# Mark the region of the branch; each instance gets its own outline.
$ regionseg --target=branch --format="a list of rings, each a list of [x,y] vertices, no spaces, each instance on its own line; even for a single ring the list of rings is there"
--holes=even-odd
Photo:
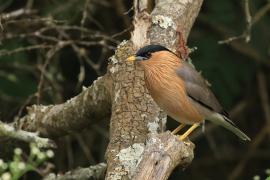
[[[20,9],[7,13],[5,13],[1,14],[0,19],[1,20],[6,20],[19,17],[23,15],[27,15],[36,12],[28,9],[22,9],[24,8]]]
[[[87,179],[103,179],[107,165],[104,163],[99,163],[99,164],[92,166],[91,166],[87,168],[78,168],[74,170],[68,172],[63,175],[57,175],[52,173],[45,177],[44,180],[70,180]]]
[[[34,143],[40,148],[54,148],[56,147],[55,143],[51,140],[46,138],[43,138],[39,137],[37,133],[33,133],[21,130],[16,130],[14,127],[4,123],[0,121],[0,137],[6,137],[21,140],[30,143]]]
[[[263,18],[266,14],[269,10],[270,12],[270,3],[268,0],[268,3],[257,11],[252,20],[252,25],[253,25]]]
[[[23,129],[27,131],[38,132],[42,135],[48,137],[55,137],[65,135],[73,131],[79,131],[83,128],[85,128],[89,125],[91,121],[102,119],[109,116],[110,110],[110,80],[107,76],[103,76],[97,80],[88,88],[87,88],[77,96],[73,98],[62,104],[45,106],[43,105],[34,105],[28,108],[28,112],[27,115],[16,121],[14,126],[19,129]]]
[[[265,125],[266,124],[269,128],[270,126],[270,111],[269,96],[268,91],[269,93],[267,86],[267,80],[265,74],[261,71],[260,70],[257,74],[258,86],[259,95],[260,95],[261,104],[264,114],[266,121]],[[269,134],[270,136],[270,131]]]
[[[246,27],[242,34],[238,36],[234,36],[226,39],[224,40],[218,41],[218,44],[228,44],[233,41],[235,40],[242,39],[242,38],[245,39],[246,44],[247,43],[250,41],[251,37],[251,30],[253,23],[250,11],[249,2],[249,0],[244,0],[244,9],[246,21]]]
[[[245,43],[242,43],[238,41],[233,41],[229,44],[231,48],[237,52],[238,52],[260,64],[262,64],[268,67],[270,67],[270,63],[267,58],[265,58],[254,48],[249,44]],[[221,24],[217,24],[211,21],[210,19],[203,15],[201,15],[199,19],[200,19],[201,22],[208,26],[216,33],[222,36],[226,37],[228,33],[229,32],[231,31]]]
[[[10,19],[19,17],[23,15],[28,15],[33,13],[36,12],[28,9],[22,9],[24,8],[20,9],[7,13],[4,13],[0,15],[0,30],[3,30],[4,28],[2,24],[2,21],[6,21]]]
[[[249,4],[249,0],[244,0],[244,8],[246,20],[246,28],[241,35],[237,36],[235,36],[228,38],[224,40],[218,41],[219,44],[228,44],[232,42],[233,41],[244,38],[246,43],[247,43],[250,41],[251,37],[251,30],[254,25],[263,17],[264,17],[266,13],[270,10],[270,2],[269,2],[264,6],[252,17],[251,16]]]
[[[148,140],[143,154],[142,155],[140,162],[137,167],[133,180],[139,180],[143,179],[146,180],[167,179],[175,167],[178,166],[184,168],[192,162],[194,155],[193,153],[194,145],[193,143],[180,141],[173,135],[169,132],[166,133],[151,135],[150,139]]]

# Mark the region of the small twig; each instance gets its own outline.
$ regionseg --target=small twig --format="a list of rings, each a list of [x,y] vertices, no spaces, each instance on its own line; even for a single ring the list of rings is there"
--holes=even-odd
[[[134,10],[134,6],[133,5],[130,9],[123,13],[125,14],[122,15],[127,15],[132,11]]]
[[[44,44],[40,44],[38,45],[29,46],[25,47],[21,47],[13,50],[0,50],[0,57],[3,56],[8,55],[8,56],[13,54],[25,51],[35,50],[38,49],[44,49],[53,48],[53,46],[51,45]]]
[[[252,25],[256,24],[262,17],[264,17],[267,12],[270,11],[270,2],[264,6],[260,9],[258,11],[254,16],[252,20]]]
[[[53,19],[50,17],[46,17],[44,18],[40,17],[38,18],[30,18],[16,19],[12,19],[5,22],[5,24],[18,24],[22,23],[26,24],[28,23],[32,25],[34,24],[32,23],[46,23],[48,26],[51,22],[61,24],[67,22],[64,20],[57,20]],[[42,28],[40,29],[48,28],[52,28],[47,26]]]
[[[34,11],[27,9],[22,8],[17,10],[16,10],[9,13],[7,13],[0,15],[0,19],[3,20],[8,20],[14,18],[16,18],[23,15],[28,14],[30,14]]]
[[[270,109],[269,98],[267,86],[267,83],[265,75],[264,76],[263,72],[260,71],[257,73],[258,87],[261,103],[261,105],[263,109],[264,115],[266,120],[266,124],[270,127]],[[270,135],[270,130],[269,133]]]
[[[111,38],[115,38],[124,34],[125,33],[130,31],[132,27],[133,26],[129,26],[129,27],[120,32],[117,33],[112,35]]]
[[[53,48],[52,48],[47,52],[46,57],[45,63],[44,63],[40,69],[41,73],[36,95],[37,95],[37,104],[40,104],[41,97],[42,95],[42,91],[44,80],[44,74],[46,73],[46,69],[50,62],[53,56],[61,49],[70,43],[71,42],[67,42],[59,41],[57,45]]]
[[[36,93],[34,94],[32,94],[28,96],[28,97],[23,103],[19,109],[17,115],[15,116],[15,120],[19,119],[22,115],[24,109],[30,104],[33,99],[37,96]],[[50,89],[49,86],[48,88],[45,88],[42,90],[46,91]]]
[[[72,43],[71,46],[74,51],[75,51],[79,61],[80,65],[80,71],[78,75],[78,82],[76,87],[77,91],[81,86],[82,85],[85,78],[85,68],[83,64],[83,59],[81,57],[82,50],[74,43]],[[59,29],[58,32],[62,37],[66,39],[70,39],[70,36],[64,31]]]
[[[135,9],[134,7],[135,13],[135,18],[137,16],[143,11],[147,10],[148,4],[148,0],[134,0],[134,5]]]
[[[0,121],[0,137],[7,137],[16,139],[21,140],[26,142],[31,143],[31,142],[36,143],[39,148],[55,148],[56,146],[56,144],[51,140],[47,138],[43,138],[39,137],[37,133],[34,133],[21,130],[17,130],[12,126],[4,123]]]
[[[235,36],[228,38],[224,40],[218,41],[218,44],[227,44],[233,41],[244,38],[246,43],[248,43],[250,41],[251,37],[251,29],[253,24],[252,23],[252,19],[250,11],[249,2],[249,0],[244,0],[244,9],[246,21],[246,27],[244,31],[241,35],[237,36]]]
[[[90,2],[90,0],[86,0],[85,2],[84,9],[82,14],[82,18],[80,23],[81,27],[84,27],[87,17],[88,9]]]
[[[99,75],[101,75],[101,73],[94,62],[90,60],[86,53],[86,50],[82,48],[81,48],[75,44],[75,40],[74,43],[71,44],[72,49],[75,51],[79,61],[80,65],[80,72],[78,76],[78,80],[77,89],[81,86],[84,80],[85,76],[85,67],[83,65],[83,60],[87,61],[85,62],[89,61],[91,66],[96,72]],[[58,31],[60,34],[60,35],[67,39],[70,39],[69,35],[66,32],[62,30],[58,30]],[[77,43],[81,42],[80,43],[84,41],[77,41],[79,42]],[[90,42],[85,42],[88,43]]]
[[[82,86],[85,79],[85,70],[86,72],[85,67],[83,63],[83,60],[81,58],[77,58],[79,59],[80,66],[80,70],[78,76],[78,82],[75,89],[79,91],[81,87]]]
[[[70,136],[66,136],[65,138],[66,150],[66,154],[68,165],[68,169],[70,169],[74,168],[74,155],[73,151],[71,138]]]
[[[68,172],[64,174],[59,174],[57,175],[52,173],[45,177],[44,180],[65,180],[70,179],[68,180],[86,179],[104,179],[104,176],[107,166],[105,163],[100,163],[96,165],[95,165],[85,168],[78,168],[74,170]]]
[[[35,0],[27,0],[26,7],[27,10],[30,10],[32,8],[34,1]]]
[[[33,10],[21,8],[21,9],[16,10],[8,13],[4,13],[0,15],[0,26],[1,30],[4,30],[4,28],[2,24],[3,19],[5,21],[13,18],[17,18],[18,17],[26,14],[27,15],[35,12]]]
[[[124,23],[125,27],[129,27],[130,23],[131,24],[129,16],[125,15],[124,15],[127,10],[126,11],[126,7],[124,3],[126,1],[120,0],[114,0],[114,4],[116,12],[117,12],[118,16],[122,18]]]
[[[247,26],[246,24],[246,29],[244,33],[245,35],[245,40],[247,44],[249,42],[251,38],[251,33],[252,21],[251,12],[250,14],[249,0],[244,0],[245,2],[245,6],[244,4],[245,8],[244,7],[245,11],[246,21]]]
[[[88,42],[92,43],[93,41],[104,40],[117,44],[119,44],[119,41],[113,38],[112,37],[102,33],[103,32],[96,31],[82,27],[78,26],[70,25],[60,25],[56,24],[64,21],[61,21],[55,20],[49,17],[48,18],[30,19],[23,19],[14,21],[8,21],[5,23],[18,23],[18,21],[23,21],[23,23],[28,23],[32,25],[34,24],[32,23],[45,23],[44,27],[40,29],[33,32],[21,34],[17,34],[8,33],[4,34],[3,39],[10,39],[19,37],[20,38],[25,38],[29,36],[37,37],[46,40],[58,42],[60,40],[59,39],[53,36],[44,35],[47,31],[51,31],[53,30],[57,31],[59,30],[64,31],[68,34],[68,31],[77,31],[82,34],[83,33],[84,34],[83,38],[73,41],[82,41],[85,37],[90,38],[90,42],[89,39],[83,43],[87,44],[87,42]]]
[[[95,19],[94,19],[88,11],[90,11],[90,0],[86,0],[85,2],[84,9],[82,13],[82,18],[80,22],[80,26],[83,27],[85,26],[85,23],[87,19],[88,19],[94,23],[98,28],[104,30],[104,27]],[[82,39],[84,37],[84,33],[82,31],[81,36]]]
[[[249,58],[246,58],[252,60],[253,60],[259,64],[265,65],[266,67],[270,67],[270,61],[268,61],[268,59],[262,56],[260,52],[258,52],[258,50],[254,48],[250,45],[246,43],[242,43],[237,41],[232,41],[232,43],[229,43],[230,47],[235,51]],[[216,24],[210,21],[209,20],[206,16],[202,15],[201,15],[199,19],[204,23],[210,27],[213,31],[219,34],[224,37],[229,33],[227,32],[231,32],[230,30],[221,24]]]
[[[29,104],[32,100],[32,99],[36,97],[36,96],[37,95],[33,94],[29,96],[21,106],[17,114],[18,119],[22,114],[23,111],[28,104],[29,106]]]
[[[87,145],[83,138],[82,139],[82,135],[80,134],[75,134],[76,139],[80,146],[87,159],[89,163],[94,164],[96,163],[90,149]]]
[[[242,34],[238,36],[235,36],[228,38],[227,39],[218,41],[218,44],[228,44],[233,41],[244,38],[245,36],[246,35]]]

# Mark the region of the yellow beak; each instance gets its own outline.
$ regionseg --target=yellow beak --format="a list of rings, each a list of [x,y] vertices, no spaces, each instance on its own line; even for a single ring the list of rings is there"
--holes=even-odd
[[[131,62],[135,61],[136,59],[136,57],[135,56],[131,56],[127,58],[126,61]]]

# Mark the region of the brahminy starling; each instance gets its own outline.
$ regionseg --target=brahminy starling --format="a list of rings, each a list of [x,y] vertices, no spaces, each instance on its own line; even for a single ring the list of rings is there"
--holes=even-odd
[[[227,113],[222,107],[215,96],[209,88],[206,82],[200,74],[187,62],[178,57],[175,53],[164,47],[159,45],[148,45],[138,50],[136,54],[127,58],[127,61],[134,61],[144,68],[145,83],[148,90],[153,99],[159,106],[162,109],[172,118],[179,122],[180,124],[173,132],[174,135],[186,125],[192,125],[185,133],[181,135],[179,139],[183,140],[196,128],[202,123],[205,119],[222,126],[231,131],[236,135],[243,140],[250,140],[250,138],[240,130],[236,126],[229,118]]]

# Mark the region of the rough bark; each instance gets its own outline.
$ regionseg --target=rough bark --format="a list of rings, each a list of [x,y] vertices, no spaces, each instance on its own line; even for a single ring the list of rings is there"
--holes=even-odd
[[[40,133],[40,135],[48,137],[55,137],[67,134],[74,131],[78,131],[82,129],[87,127],[92,121],[102,119],[109,116],[111,107],[110,98],[110,92],[111,82],[108,76],[104,76],[97,79],[90,87],[85,89],[77,96],[73,98],[62,104],[45,106],[43,105],[34,105],[28,108],[28,114],[22,118],[17,120],[14,125],[18,129],[22,129],[27,131],[36,132]]]
[[[106,155],[108,166],[106,179],[130,179],[134,174],[138,162],[145,148],[144,143],[149,132],[154,133],[159,132],[163,129],[166,118],[157,105],[153,101],[144,86],[143,73],[139,66],[128,64],[124,61],[128,56],[132,54],[140,47],[150,42],[154,44],[161,44],[175,51],[178,47],[177,36],[183,36],[184,41],[187,37],[201,6],[202,0],[189,0],[180,2],[177,0],[159,1],[151,15],[146,13],[145,9],[135,6],[136,15],[134,25],[134,31],[132,35],[131,42],[126,42],[121,44],[111,62],[109,68],[113,80],[112,109],[112,115],[110,123],[110,140]],[[143,41],[141,37],[147,37]],[[144,27],[150,27],[147,29]]]
[[[167,179],[173,170],[177,166],[183,168],[190,164],[194,157],[193,152],[194,145],[190,142],[179,141],[176,136],[173,135],[169,132],[159,134],[152,134],[147,143],[145,149],[137,166],[136,170],[134,174],[133,180],[148,180]]]
[[[124,61],[129,55],[135,52],[132,48],[131,42],[127,42],[121,45],[116,52],[114,58],[113,56],[109,67],[109,71],[113,80],[112,109],[112,114],[110,122],[110,141],[106,153],[106,157],[108,164],[107,175],[107,179],[121,179],[127,176],[131,170],[128,168],[135,166],[131,166],[127,163],[123,166],[121,160],[125,161],[125,155],[119,157],[119,152],[124,149],[129,148],[129,146],[137,144],[133,147],[142,148],[141,143],[145,142],[147,135],[150,131],[155,132],[160,132],[166,121],[166,117],[165,114],[161,114],[161,112],[148,93],[144,85],[144,75],[141,69],[133,64],[128,64]],[[136,156],[125,154],[132,158],[129,160],[131,164],[136,162]]]
[[[203,1],[204,0],[184,0],[180,1],[176,0],[158,0],[156,6],[151,15],[152,19],[152,23],[151,27],[149,31],[149,37],[152,44],[161,44],[169,48],[175,52],[179,45],[179,38],[186,41],[190,32],[192,26],[198,14]]]
[[[65,174],[56,174],[52,173],[43,178],[45,180],[79,180],[91,180],[104,179],[105,172],[106,168],[106,164],[105,163],[101,163],[99,164],[85,168],[78,168],[74,170],[66,172]]]
[[[20,130],[15,129],[12,125],[10,125],[3,123],[0,120],[0,138],[2,137],[6,137],[14,139],[16,139],[30,143],[34,143],[40,148],[54,148],[56,147],[55,143],[51,140],[47,138],[42,138],[38,136],[38,133],[36,133]]]

